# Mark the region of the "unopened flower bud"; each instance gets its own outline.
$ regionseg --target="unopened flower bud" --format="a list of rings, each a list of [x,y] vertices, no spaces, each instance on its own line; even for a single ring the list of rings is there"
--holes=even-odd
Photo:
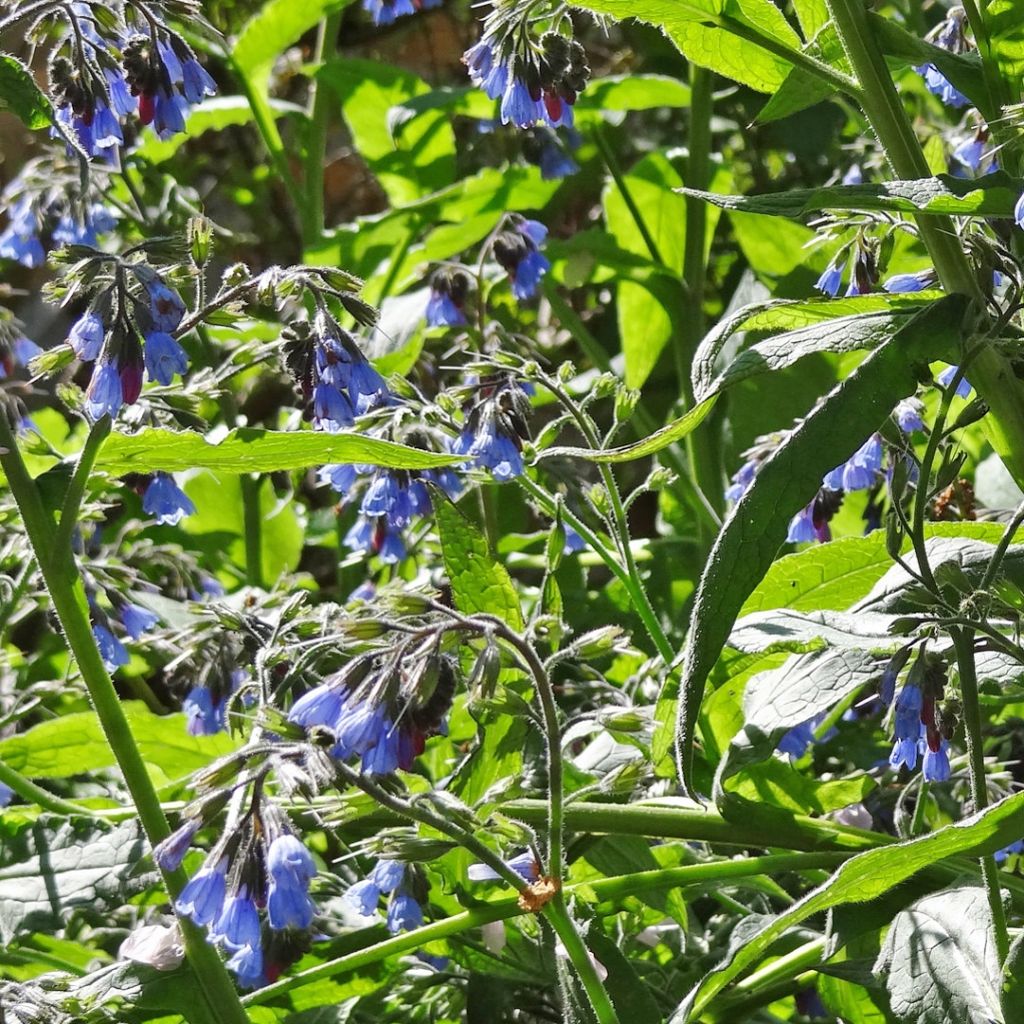
[[[639,389],[627,388],[620,388],[615,397],[614,415],[617,422],[626,422],[631,418],[641,397]]]
[[[610,653],[623,635],[623,630],[617,626],[607,626],[588,632],[573,642],[572,649],[575,656],[584,660],[601,656]]]

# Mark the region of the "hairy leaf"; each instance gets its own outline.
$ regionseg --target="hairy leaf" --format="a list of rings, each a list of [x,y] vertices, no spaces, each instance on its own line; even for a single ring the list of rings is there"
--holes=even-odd
[[[0,110],[9,111],[15,115],[30,129],[44,128],[53,122],[53,112],[49,99],[39,88],[30,71],[16,58],[10,55],[0,53]]]
[[[147,849],[138,821],[130,821],[112,828],[90,819],[55,820],[47,816],[40,818],[30,826],[5,837],[0,847],[0,941],[7,944],[17,935],[34,931],[53,931],[66,925],[68,915],[77,908],[100,909],[110,903],[119,906],[130,895],[145,887],[145,879],[132,877],[137,863]]]
[[[806,417],[760,469],[753,484],[731,511],[712,550],[697,593],[685,655],[678,708],[677,739],[680,769],[686,786],[690,786],[693,731],[708,674],[728,637],[740,609],[768,569],[787,534],[789,520],[815,497],[824,475],[851,456],[869,434],[877,428],[899,400],[913,393],[917,385],[916,367],[927,361],[939,335],[953,343],[959,334],[965,303],[963,297],[951,296],[936,303],[913,318],[894,338],[877,349]],[[662,700],[673,696],[664,691]]]
[[[686,188],[679,190],[685,195],[701,199],[728,210],[795,218],[803,217],[822,210],[859,210],[897,213],[1010,218],[1024,188],[1024,182],[1001,171],[975,179],[965,179],[944,175],[929,178],[891,181],[878,184],[836,185],[754,196],[723,195]]]
[[[326,463],[357,463],[395,468],[420,469],[452,465],[461,461],[459,457],[426,451],[356,433],[290,432],[242,428],[232,431],[220,441],[210,442],[199,433],[149,429],[133,434],[112,433],[101,449],[95,465],[113,475],[156,471],[177,472],[195,468],[204,468],[227,473],[270,472],[281,470],[303,469]]]

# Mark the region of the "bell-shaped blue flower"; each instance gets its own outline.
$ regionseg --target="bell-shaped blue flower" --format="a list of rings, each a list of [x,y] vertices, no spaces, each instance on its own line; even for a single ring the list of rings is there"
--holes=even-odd
[[[215,700],[212,692],[207,686],[197,686],[192,688],[184,700],[182,709],[186,717],[186,731],[193,736],[213,735],[224,730],[226,726],[226,700]]]
[[[958,366],[948,366],[945,370],[941,371],[936,378],[939,385],[944,388],[948,387],[952,381],[958,370]],[[955,393],[957,397],[964,399],[968,398],[972,389],[971,385],[966,378],[961,378],[957,386]]]
[[[128,652],[121,641],[105,626],[96,623],[93,627],[93,634],[102,660],[108,672],[113,672],[118,668],[128,664],[130,660]]]
[[[184,376],[188,368],[188,358],[181,346],[171,335],[163,331],[156,331],[146,334],[144,348],[145,365],[150,379],[165,386],[170,385],[175,375]]]
[[[175,482],[170,474],[158,471],[154,475],[143,496],[142,506],[144,511],[155,518],[158,523],[164,525],[177,525],[184,516],[194,514],[196,510],[194,504]]]
[[[182,861],[190,846],[199,826],[199,819],[188,819],[181,826],[162,841],[153,850],[153,860],[163,871],[175,871],[181,865]]]
[[[423,909],[412,895],[407,892],[399,890],[394,893],[389,902],[386,919],[387,926],[392,935],[404,931],[412,931],[422,926],[424,922]]]
[[[220,917],[224,903],[226,891],[226,877],[228,862],[225,857],[214,867],[205,866],[188,882],[175,903],[175,907],[178,913],[191,918],[198,926],[209,925]]]
[[[85,396],[86,409],[91,419],[95,421],[106,415],[115,417],[123,404],[123,387],[121,377],[115,365],[110,362],[103,362],[96,365]]]
[[[317,872],[311,855],[301,841],[291,834],[277,836],[271,844],[267,856],[267,867],[269,878],[269,889],[267,907],[270,926],[277,930],[289,927],[304,929],[311,925],[315,912],[315,906],[308,894],[309,882]]]
[[[247,886],[243,884],[237,891],[229,895],[218,918],[211,931],[211,936],[228,950],[234,952],[248,946],[255,949],[260,947],[260,928],[258,912],[254,901],[249,895]]]
[[[151,611],[139,605],[132,603],[126,603],[120,610],[120,620],[133,640],[138,640],[159,622],[159,617]]]
[[[73,325],[67,339],[77,357],[84,362],[95,361],[98,357],[104,341],[105,327],[102,319],[95,311],[89,310],[83,314]]]

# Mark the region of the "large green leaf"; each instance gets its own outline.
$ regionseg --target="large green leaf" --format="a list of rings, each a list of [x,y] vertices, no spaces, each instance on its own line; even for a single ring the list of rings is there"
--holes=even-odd
[[[756,196],[724,195],[684,188],[682,194],[702,199],[724,209],[783,217],[800,218],[821,210],[859,210],[897,213],[1010,218],[1024,189],[1024,181],[1001,171],[975,179],[963,179],[941,174],[935,177],[870,184],[824,186]]]
[[[113,475],[135,472],[177,472],[195,468],[205,468],[225,473],[269,472],[307,468],[326,463],[357,463],[395,468],[420,469],[452,465],[461,461],[457,456],[434,453],[355,433],[288,432],[241,428],[232,431],[219,441],[211,442],[198,433],[147,429],[134,434],[112,433],[102,447],[95,466]]]
[[[7,831],[0,846],[0,940],[5,944],[17,935],[34,931],[53,931],[68,925],[68,915],[77,908],[100,910],[107,906],[119,907],[128,896],[145,888],[146,880],[137,874],[136,865],[147,850],[138,821],[131,821],[110,828],[91,819],[57,820],[44,815],[27,828]]]
[[[774,49],[799,50],[800,39],[776,6],[768,0],[589,0],[580,6],[595,13],[619,19],[636,18],[661,28],[688,60],[763,92],[773,92],[782,84],[792,65],[789,61],[746,37],[752,35],[766,39]]]
[[[788,521],[814,498],[826,473],[846,460],[885,419],[899,400],[915,392],[917,385],[917,367],[927,362],[940,336],[953,344],[959,336],[966,301],[961,297],[953,296],[940,300],[911,319],[899,333],[872,353],[807,416],[763,465],[750,488],[731,511],[715,543],[696,596],[680,686],[676,740],[684,784],[690,785],[693,733],[706,680],[727,639],[739,610],[770,566],[787,535]],[[669,675],[661,700],[670,699],[677,676]]]
[[[235,66],[242,75],[264,88],[275,61],[284,50],[317,24],[325,15],[345,9],[353,0],[268,0],[263,6],[242,28],[233,46],[232,57]]]
[[[895,916],[874,970],[884,978],[894,1015],[904,1024],[946,1024],[952,1020],[964,1024],[1000,1024],[1004,1020],[1001,1004],[1002,977],[986,890],[979,887],[961,887],[925,896]]]
[[[722,963],[702,979],[673,1016],[671,1024],[682,1024],[697,1019],[718,992],[756,962],[782,933],[813,915],[842,904],[865,902],[886,892],[912,876],[946,858],[959,855],[992,853],[1019,838],[1024,807],[1024,794],[1018,794],[1005,799],[985,810],[920,838],[859,854],[843,864],[828,881],[805,896],[781,914],[767,922],[743,944],[736,945]]]
[[[493,615],[503,620],[514,629],[522,630],[523,619],[516,589],[505,567],[495,560],[483,535],[451,502],[435,491],[435,513],[445,567],[451,585],[456,606],[466,614],[484,613]]]
[[[30,129],[44,128],[53,122],[53,111],[49,100],[39,88],[30,71],[15,57],[0,53],[0,109],[13,113]]]
[[[25,731],[0,741],[0,759],[11,768],[30,778],[60,778],[116,767],[116,760],[94,711],[70,713],[41,723]],[[132,733],[143,759],[159,783],[182,778],[234,749],[236,744],[226,733],[210,736],[193,737],[187,734],[184,715],[157,716],[140,702],[131,700],[123,705]]]
[[[408,203],[452,183],[455,171],[455,141],[450,118],[440,111],[431,111],[403,124],[388,124],[391,109],[412,97],[430,92],[428,84],[411,72],[375,61],[347,58],[328,62],[317,70],[318,81],[329,85],[339,97],[343,114],[360,156],[369,166],[394,204]]]

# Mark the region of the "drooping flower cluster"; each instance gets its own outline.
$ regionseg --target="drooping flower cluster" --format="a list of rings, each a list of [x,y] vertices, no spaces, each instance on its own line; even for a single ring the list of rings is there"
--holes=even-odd
[[[839,251],[817,280],[816,287],[824,294],[831,297],[836,297],[841,289],[843,277],[842,262],[846,259],[849,280],[845,295],[849,297],[870,294],[875,290],[878,282],[878,270],[873,247],[863,239],[851,247],[845,247]]]
[[[954,54],[962,54],[971,47],[964,34],[966,15],[962,8],[952,8],[949,14],[926,38],[929,42]],[[969,99],[960,92],[938,68],[934,63],[926,63],[914,69],[924,77],[927,88],[945,103],[954,107],[963,107],[969,105]]]
[[[114,602],[116,620],[107,615],[98,605],[94,598],[90,598],[90,611],[93,622],[92,631],[102,660],[108,672],[112,673],[130,662],[130,655],[122,640],[114,631],[115,621],[119,622],[125,633],[134,641],[138,641],[159,623],[159,615],[133,602],[126,601],[119,596],[108,594],[108,598]]]
[[[379,859],[367,877],[349,887],[343,898],[363,916],[368,917],[376,915],[382,896],[389,896],[386,914],[387,927],[392,934],[415,930],[423,925],[424,917],[421,903],[424,887],[421,879],[413,869],[401,861],[386,859]]]
[[[317,871],[313,858],[302,842],[290,830],[280,813],[264,801],[257,801],[236,826],[226,831],[209,853],[204,864],[184,888],[175,903],[176,912],[192,919],[195,924],[207,928],[209,939],[223,949],[228,958],[227,964],[244,988],[253,988],[274,980],[285,964],[276,959],[281,950],[288,947],[292,933],[308,931],[317,912],[308,888]],[[192,816],[153,850],[154,860],[161,869],[169,871],[179,867],[203,821]],[[260,910],[265,908],[267,931],[261,925]]]
[[[580,167],[570,152],[579,147],[581,140],[579,133],[573,129],[567,129],[561,134],[543,124],[538,124],[524,132],[522,149],[523,155],[527,162],[539,166],[542,180],[560,180],[577,172]]]
[[[464,270],[443,268],[435,272],[430,281],[430,293],[425,313],[427,325],[431,327],[454,326],[462,326],[466,324],[464,305],[469,292],[471,280]]]
[[[926,781],[934,782],[948,781],[951,773],[948,750],[950,737],[954,732],[956,724],[951,715],[941,713],[937,702],[942,700],[946,679],[946,665],[940,657],[922,652],[915,661],[895,701],[893,717],[895,739],[889,762],[895,769],[905,765],[910,771],[916,767],[919,753],[922,759],[922,772]]]
[[[453,451],[470,459],[472,465],[489,470],[494,479],[505,482],[523,473],[522,447],[524,441],[529,440],[529,421],[530,407],[529,396],[523,385],[510,376],[480,382],[477,388],[475,402],[465,411],[465,426],[453,445]]]
[[[493,252],[496,259],[509,275],[513,294],[518,301],[526,301],[534,297],[541,279],[550,269],[550,263],[540,249],[547,237],[547,228],[539,222],[515,214],[509,216],[510,227],[500,232],[494,239]]]
[[[495,7],[481,40],[462,56],[472,81],[494,100],[500,100],[501,123],[525,128],[544,121],[552,127],[571,126],[573,120],[572,109],[578,95],[585,87],[591,75],[584,48],[574,39],[555,31],[545,32],[536,43],[531,39],[528,28],[516,14],[510,19],[500,7]]]
[[[155,19],[151,11],[138,26],[122,23],[117,31],[106,35],[100,31],[101,25],[88,3],[75,3],[69,10],[74,23],[63,47],[49,63],[50,88],[61,123],[89,156],[98,156],[117,164],[119,148],[125,144],[127,119],[136,114],[140,125],[151,125],[163,140],[185,129],[185,116],[190,106],[216,93],[216,84],[183,37]],[[193,7],[189,16],[202,20],[199,8]],[[134,7],[126,7],[125,15],[134,15]]]
[[[132,404],[139,398],[146,375],[153,382],[169,387],[175,375],[183,376],[188,368],[188,357],[176,338],[186,311],[185,304],[177,290],[168,284],[163,274],[143,261],[124,261],[97,253],[76,265],[75,274],[86,268],[95,291],[89,306],[73,325],[67,343],[82,362],[96,362],[85,398],[86,411],[95,421],[106,415],[115,416],[124,404]],[[65,302],[78,296],[77,284],[67,290]]]
[[[295,702],[287,715],[290,721],[307,729],[328,729],[333,738],[330,754],[341,762],[359,757],[364,774],[381,775],[409,769],[424,748],[427,737],[446,731],[445,720],[454,693],[455,671],[452,661],[438,653],[435,642],[414,644],[407,642],[388,651],[360,656]]]

